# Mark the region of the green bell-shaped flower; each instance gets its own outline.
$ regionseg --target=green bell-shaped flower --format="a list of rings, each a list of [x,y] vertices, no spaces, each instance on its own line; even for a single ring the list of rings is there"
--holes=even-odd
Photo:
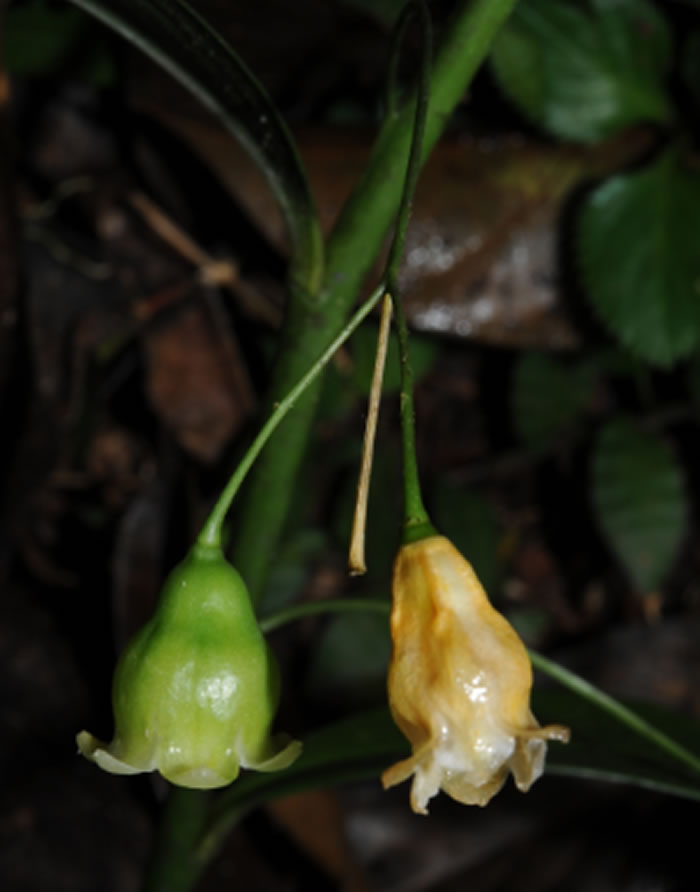
[[[294,761],[301,751],[301,742],[271,739],[270,728],[279,700],[279,674],[277,665],[259,629],[244,582],[217,547],[196,545],[186,559],[174,569],[165,583],[155,615],[133,638],[117,664],[113,683],[114,741],[107,746],[84,730],[76,738],[81,753],[110,773],[130,774],[157,770],[172,783],[191,788],[212,788],[227,785],[237,777],[240,767],[264,771],[282,770]]]

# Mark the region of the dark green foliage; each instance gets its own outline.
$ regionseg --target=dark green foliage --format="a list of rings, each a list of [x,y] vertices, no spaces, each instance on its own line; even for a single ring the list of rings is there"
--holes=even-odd
[[[354,335],[350,345],[353,361],[351,379],[357,393],[364,396],[368,395],[370,390],[377,344],[377,326],[362,326]],[[411,338],[409,351],[415,384],[419,382],[430,370],[436,358],[438,350],[436,339],[424,336],[417,335]],[[389,340],[383,384],[383,394],[398,393],[400,386],[400,369],[398,341],[394,331]]]
[[[638,171],[614,176],[597,188],[589,197],[581,215],[578,236],[578,256],[583,280],[597,313],[621,342],[649,362],[667,366],[690,353],[700,339],[700,302],[698,288],[700,277],[700,251],[697,244],[700,227],[700,175],[682,166],[676,152],[668,151],[652,164]]]
[[[308,676],[308,687],[312,696],[343,703],[375,701],[383,696],[386,685],[386,674],[391,650],[388,617],[370,613],[354,613],[331,618],[315,646]]]
[[[32,2],[7,10],[4,32],[4,60],[10,72],[20,75],[43,75],[53,71],[66,59],[87,23],[86,17],[76,9],[67,6],[55,7],[39,0],[32,0]]]
[[[588,143],[603,139],[636,122],[670,120],[671,107],[664,88],[664,81],[670,58],[670,37],[666,23],[651,3],[640,0],[590,0],[587,9],[557,0],[521,0],[511,18],[494,43],[491,60],[497,79],[506,93],[532,121],[559,137]]]
[[[591,365],[577,365],[565,362],[550,355],[532,352],[522,355],[516,367],[513,389],[513,404],[514,424],[516,431],[525,444],[535,451],[546,450],[556,445],[558,440],[570,434],[583,413],[589,400],[594,381]]]
[[[600,526],[612,549],[641,593],[652,593],[667,574],[676,555],[683,535],[688,511],[683,474],[674,455],[666,443],[656,435],[640,429],[627,420],[616,420],[607,424],[600,433],[594,452],[592,473],[593,501]]]
[[[455,485],[452,481],[442,478],[437,483],[433,500],[433,517],[439,531],[448,537],[472,565],[487,593],[492,599],[500,584],[504,568],[499,551],[502,535],[494,509],[487,501],[468,487]]]
[[[683,47],[682,66],[682,73],[686,84],[691,93],[697,108],[700,108],[700,31],[694,31],[688,35]]]
[[[543,723],[556,720],[575,729],[567,747],[553,746],[548,747],[547,771],[557,774],[631,784],[649,789],[700,800],[700,777],[665,752],[583,698],[558,689],[535,689],[533,697],[533,710]],[[700,730],[696,722],[681,714],[648,704],[634,703],[633,708],[635,712],[679,743],[695,751]]]
[[[116,77],[116,70],[107,44],[96,31],[94,23],[83,13],[67,5],[50,3],[45,0],[33,0],[22,5],[10,6],[5,15],[3,41],[4,63],[11,74],[26,77],[54,77],[58,71],[69,72],[71,76],[98,86],[111,85]]]
[[[568,746],[549,744],[547,769],[559,774],[594,778],[611,782],[632,784],[700,800],[700,779],[661,750],[573,692],[549,689],[537,692],[532,707],[543,722],[554,720],[569,722],[577,731]],[[372,779],[395,760],[408,754],[408,745],[392,721],[387,709],[376,709],[358,714],[312,733],[305,739],[303,754],[285,771],[273,775],[249,774],[240,779],[224,796],[220,805],[222,814],[237,815],[282,794],[323,787],[330,781]],[[698,723],[668,710],[644,705],[638,711],[658,728],[679,741],[693,745],[700,735]]]

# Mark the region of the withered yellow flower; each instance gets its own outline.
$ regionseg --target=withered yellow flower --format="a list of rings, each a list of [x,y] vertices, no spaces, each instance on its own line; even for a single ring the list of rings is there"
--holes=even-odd
[[[402,547],[395,561],[391,621],[393,649],[388,678],[389,702],[393,718],[412,745],[412,756],[388,768],[381,777],[385,789],[412,777],[411,806],[416,813],[427,814],[426,804],[442,789],[460,803],[484,805],[499,791],[511,771],[518,789],[525,792],[543,772],[547,740],[568,741],[570,730],[558,724],[540,728],[529,707],[532,673],[529,657],[519,636],[505,618],[493,608],[471,566],[446,537],[435,535]]]

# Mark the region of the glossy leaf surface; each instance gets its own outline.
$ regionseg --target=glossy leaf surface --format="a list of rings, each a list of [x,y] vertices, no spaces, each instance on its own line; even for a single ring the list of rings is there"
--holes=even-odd
[[[496,76],[503,89],[525,115],[541,127],[562,138],[585,142],[601,140],[632,124],[642,121],[667,121],[672,113],[664,86],[664,79],[670,56],[670,38],[666,24],[653,5],[643,0],[593,0],[584,7],[555,0],[521,0],[508,23],[494,43],[491,59]]]
[[[623,344],[649,362],[667,366],[690,353],[700,339],[700,254],[697,235],[700,230],[700,175],[683,165],[675,152],[669,151],[647,168],[611,177],[589,195],[580,218],[577,249],[584,286],[600,318]]]
[[[638,589],[645,594],[653,592],[667,574],[676,555],[684,532],[687,511],[685,487],[681,470],[675,457],[665,442],[655,434],[636,428],[630,421],[618,420],[609,423],[601,432],[594,450],[592,475],[593,501],[601,528],[611,547]]]

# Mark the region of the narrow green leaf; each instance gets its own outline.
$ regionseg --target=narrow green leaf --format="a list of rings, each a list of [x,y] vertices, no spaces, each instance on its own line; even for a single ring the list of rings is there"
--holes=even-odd
[[[583,282],[596,311],[617,338],[627,347],[650,362],[667,366],[690,353],[700,338],[700,251],[697,244],[700,227],[700,175],[682,166],[676,151],[668,151],[653,164],[641,170],[612,177],[591,193],[580,216],[577,248]]]
[[[313,731],[305,737],[303,753],[289,769],[272,774],[247,773],[219,797],[204,835],[200,842],[200,857],[206,861],[218,847],[230,827],[246,812],[264,803],[284,795],[351,782],[376,778],[379,785],[379,775],[399,756],[408,755],[408,743],[393,722],[387,708],[382,707],[365,711]]]
[[[235,52],[184,0],[71,0],[78,6],[91,13],[137,46],[185,86],[240,141],[263,172],[282,209],[292,244],[291,286],[296,292],[314,298],[320,286],[323,269],[323,247],[319,221],[307,179],[290,133],[264,89]]]
[[[311,733],[305,738],[302,756],[286,770],[272,774],[249,773],[237,780],[219,799],[206,833],[200,843],[202,856],[214,849],[229,827],[245,812],[279,796],[353,781],[379,779],[380,773],[394,761],[407,755],[408,743],[395,726],[386,707],[357,714]],[[564,722],[572,729],[572,740],[567,746],[552,744],[548,747],[547,772],[633,785],[700,801],[700,777],[579,695],[567,690],[538,689],[533,696],[533,710],[542,722]],[[659,729],[695,750],[700,736],[700,725],[697,721],[660,707],[643,704],[635,708]]]
[[[553,746],[548,748],[547,773],[628,784],[700,801],[700,777],[616,720],[583,698],[572,695],[569,691],[545,688],[536,690],[533,696],[533,710],[542,723],[553,722],[562,723],[572,728],[572,737],[567,747]],[[680,743],[697,750],[700,732],[698,723],[686,716],[649,704],[629,704],[639,715]]]
[[[656,435],[639,429],[626,419],[609,422],[600,433],[593,454],[592,497],[600,526],[614,552],[641,593],[651,593],[658,587],[669,570],[678,550],[684,531],[687,514],[687,502],[682,472],[674,455],[666,443]]]
[[[514,426],[520,438],[534,451],[541,451],[556,446],[556,441],[569,435],[585,409],[590,397],[594,379],[594,369],[590,366],[577,366],[543,353],[528,352],[522,355],[516,366],[513,386],[512,403]]]
[[[671,115],[671,105],[663,85],[670,58],[670,35],[664,19],[648,0],[591,0],[587,9],[557,0],[521,0],[511,18],[494,43],[491,61],[496,77],[506,93],[528,117],[545,129],[560,137],[585,142],[595,142],[639,121],[667,121]]]

